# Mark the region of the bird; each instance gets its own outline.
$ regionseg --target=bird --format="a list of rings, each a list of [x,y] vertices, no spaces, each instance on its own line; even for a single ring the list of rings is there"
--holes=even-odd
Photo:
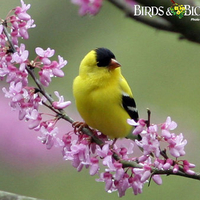
[[[127,137],[128,135],[132,134],[133,127],[127,123],[127,119],[132,119],[137,122],[139,117],[138,112],[135,101],[133,97],[132,92],[126,80],[121,73],[121,64],[116,60],[115,56],[109,49],[101,47],[91,50],[83,59],[80,64],[79,71],[79,75],[74,79],[73,84],[73,93],[75,100],[77,109],[79,113],[87,125],[97,130],[106,135],[111,139],[115,139]],[[134,139],[138,139],[138,136],[130,136]]]

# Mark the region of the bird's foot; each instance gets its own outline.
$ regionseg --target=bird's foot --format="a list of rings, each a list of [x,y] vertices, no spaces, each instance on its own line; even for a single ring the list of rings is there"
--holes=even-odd
[[[84,128],[86,128],[90,129],[88,125],[84,122],[83,122],[76,121],[72,123],[72,127],[74,128],[74,132],[77,133],[78,131],[79,134],[83,132],[80,131]]]

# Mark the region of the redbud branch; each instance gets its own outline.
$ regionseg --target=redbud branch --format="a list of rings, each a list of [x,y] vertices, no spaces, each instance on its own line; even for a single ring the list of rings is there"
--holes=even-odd
[[[135,15],[131,6],[127,5],[125,1],[123,0],[108,0],[108,1],[121,10],[125,13],[125,17],[126,16],[144,24],[152,27],[157,29],[172,32],[178,32],[174,27],[174,26],[164,19],[159,17],[157,18],[152,18],[140,15],[141,16],[135,16]]]
[[[38,87],[40,92],[45,96],[50,103],[54,102],[53,101],[53,100],[50,96],[45,90],[41,83],[40,82],[36,77],[33,70],[34,68],[32,69],[30,68],[31,66],[26,65],[26,69],[34,81]],[[10,49],[14,54],[16,51],[16,50],[9,36],[9,34],[6,27],[7,27],[7,25],[6,20],[2,23],[3,27],[3,31],[8,41],[9,45],[11,49]]]
[[[48,101],[52,104],[53,100],[54,101],[52,97],[46,92],[44,88],[40,82],[36,77],[33,69],[35,68],[32,69],[31,67],[33,66],[28,65],[27,64],[26,69],[34,81],[38,87],[39,90],[41,94],[45,96]]]
[[[192,15],[188,16],[184,16],[181,20],[176,16],[169,16],[165,14],[162,15],[164,16],[159,16],[151,17],[142,15],[136,16],[134,14],[132,6],[128,5],[125,0],[107,0],[111,3],[118,8],[123,12],[130,18],[149,26],[157,29],[181,34],[180,39],[186,39],[193,42],[200,43],[200,27],[199,23],[191,23],[191,21],[193,17]],[[143,6],[150,6],[148,7],[154,6],[158,7],[163,6],[163,10],[167,10],[171,5],[172,7],[172,2],[168,0],[169,1],[163,0],[137,0],[137,3]],[[181,4],[185,5],[196,6],[194,0],[181,0]]]
[[[26,200],[24,199],[29,200],[42,200],[40,199],[31,197],[23,196],[18,194],[2,191],[0,191],[0,199],[6,199],[9,200],[14,199],[18,200],[16,199],[20,200],[18,199],[24,200],[22,199]]]
[[[26,69],[37,86],[40,93],[49,101],[50,105],[47,105],[49,104],[43,102],[44,105],[57,114],[57,116],[59,119],[61,118],[67,121],[72,124],[73,123],[75,122],[72,118],[68,116],[64,110],[65,109],[55,109],[52,105],[52,104],[54,101],[54,100],[46,91],[40,81],[36,76],[34,72],[34,67],[33,67],[29,64],[30,65],[26,65]],[[91,137],[95,143],[101,146],[103,145],[103,141],[101,141],[98,137],[94,136],[94,135],[90,129],[84,127],[81,131],[85,134]],[[2,24],[3,25],[3,29],[4,33],[7,38],[10,47],[10,51],[15,54],[16,50],[11,40],[8,32],[6,28],[7,26],[7,24],[5,20]]]
[[[181,167],[175,174],[172,169],[166,170],[156,169],[158,168],[152,167],[151,172],[152,170],[152,176],[157,174],[160,175],[167,175],[167,176],[171,175],[175,175],[184,177],[193,179],[198,180],[200,180],[200,173],[190,174],[185,173]],[[114,159],[118,161],[122,164],[123,168],[143,168],[143,166],[139,164],[135,161],[127,161],[120,159],[118,155],[114,153],[113,156]]]
[[[6,28],[7,27],[7,23],[5,19],[2,24],[3,26],[3,31],[6,36],[7,37],[10,48],[10,49],[13,53],[17,51],[16,50],[12,42],[11,41],[10,36],[9,38],[9,34]]]
[[[139,164],[135,161],[127,161],[123,160],[114,152],[113,151],[113,155],[112,155],[115,160],[120,162],[121,163],[123,168],[130,168],[128,167],[137,168],[142,168],[143,166]]]
[[[153,167],[151,169],[152,174],[151,177],[154,175],[158,174],[159,175],[168,175],[166,176],[173,175],[181,176],[183,177],[190,178],[198,180],[200,180],[200,173],[190,174],[185,173],[182,167],[179,167],[179,169],[175,174],[172,169],[167,170],[163,170]],[[143,168],[143,166],[136,161],[129,161],[121,159],[118,154],[113,151],[113,158],[117,161],[121,163],[123,168]]]
[[[200,173],[196,173],[192,175],[190,174],[188,174],[180,170],[177,171],[177,173],[174,173],[172,169],[166,170],[161,170],[154,168],[156,169],[152,169],[153,175],[157,174],[162,175],[168,175],[166,176],[172,175],[183,176],[181,177],[191,178],[196,180],[200,180]]]

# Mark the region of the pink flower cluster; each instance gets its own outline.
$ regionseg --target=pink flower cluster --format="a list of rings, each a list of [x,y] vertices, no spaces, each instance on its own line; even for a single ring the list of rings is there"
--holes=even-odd
[[[81,7],[79,9],[79,13],[81,16],[84,15],[88,14],[92,15],[96,15],[99,11],[102,5],[103,0],[72,0],[72,4],[73,3]]]
[[[185,140],[182,133],[181,132],[178,136],[174,133],[169,132],[173,130],[177,127],[177,126],[176,122],[172,121],[170,117],[167,117],[166,122],[160,125],[160,127],[161,131],[159,133],[158,129],[159,125],[152,125],[147,128],[147,130],[145,130],[144,122],[141,118],[138,122],[138,126],[136,128],[133,132],[133,134],[141,134],[142,138],[140,141],[135,141],[138,147],[142,148],[143,150],[143,155],[137,160],[142,161],[144,161],[149,158],[153,153],[155,160],[154,164],[156,168],[167,170],[171,168],[175,174],[178,171],[179,167],[182,167],[184,172],[188,174],[194,174],[194,170],[193,172],[190,168],[194,168],[194,165],[182,160],[178,161],[178,158],[185,155],[185,153],[184,148],[187,143],[187,142],[186,138]],[[136,123],[132,120],[128,120],[128,123],[132,125]],[[167,152],[169,152],[170,156],[174,157],[176,159],[174,160],[169,158],[167,154]],[[165,158],[164,160],[160,159],[160,156],[163,156]],[[142,125],[144,127],[143,130],[141,129]],[[140,132],[138,132],[138,129],[140,129]],[[162,148],[161,146],[162,143]]]
[[[129,6],[134,7],[137,3],[138,5],[137,1],[133,0],[125,0],[125,1]]]
[[[152,125],[146,128],[146,122],[141,118],[137,124],[132,120],[128,120],[128,123],[134,126],[138,125],[133,132],[133,134],[140,134],[142,138],[140,141],[136,140],[137,141],[128,140],[128,144],[126,146],[121,143],[112,145],[110,141],[101,134],[93,133],[104,141],[104,145],[101,147],[93,142],[89,136],[80,133],[76,138],[73,138],[71,133],[66,134],[63,138],[64,145],[63,150],[64,159],[72,161],[72,165],[79,171],[81,171],[83,167],[89,168],[90,175],[99,175],[99,179],[95,179],[99,182],[105,182],[105,190],[108,192],[118,191],[120,197],[124,196],[127,189],[132,188],[135,195],[142,193],[143,184],[147,183],[150,178],[158,185],[162,184],[161,176],[155,170],[166,171],[171,170],[171,173],[177,173],[179,169],[183,170],[186,174],[194,174],[194,171],[190,170],[196,166],[190,163],[186,160],[178,160],[179,157],[185,155],[184,147],[187,143],[182,134],[176,135],[170,131],[176,129],[177,125],[169,116],[164,124],[158,125]],[[141,156],[134,156],[133,148],[135,144],[143,151]],[[162,151],[161,143],[166,145]],[[104,167],[104,173],[102,171],[100,162]],[[169,151],[172,158],[168,157],[167,152]]]
[[[54,55],[55,51],[50,49],[44,50],[38,46],[36,50],[37,57],[32,61],[28,60],[29,52],[23,43],[19,44],[18,38],[28,39],[28,29],[35,28],[34,21],[27,12],[31,5],[27,5],[21,0],[21,7],[13,8],[14,14],[8,16],[4,22],[0,26],[0,79],[5,81],[10,84],[8,89],[4,88],[2,89],[5,94],[5,97],[10,99],[10,106],[14,109],[19,111],[19,119],[29,121],[29,129],[41,130],[41,135],[39,138],[42,142],[46,144],[48,149],[52,147],[54,143],[63,143],[56,136],[58,132],[58,128],[55,125],[57,120],[54,115],[52,119],[44,121],[43,117],[44,113],[39,113],[39,106],[47,99],[41,93],[40,88],[36,88],[28,85],[28,78],[29,74],[27,69],[29,68],[33,75],[35,69],[39,70],[38,76],[39,74],[40,83],[44,86],[48,86],[51,81],[52,77],[63,77],[64,75],[62,69],[68,62],[58,55],[58,61],[51,61],[50,58]],[[61,109],[70,105],[71,101],[64,101],[64,99],[56,90],[55,94],[58,98],[58,101],[52,102],[52,106],[56,109]],[[8,31],[8,26],[10,29],[10,34]]]

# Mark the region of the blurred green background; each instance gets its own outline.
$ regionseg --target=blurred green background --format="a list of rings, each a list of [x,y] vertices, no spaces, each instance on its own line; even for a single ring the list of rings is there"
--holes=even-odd
[[[64,69],[66,77],[54,79],[48,92],[52,93],[54,90],[58,90],[67,99],[72,101],[72,105],[67,112],[73,116],[78,116],[72,94],[72,84],[73,80],[78,73],[79,64],[84,55],[93,48],[100,47],[106,47],[112,50],[116,56],[117,60],[122,64],[122,71],[133,91],[141,117],[146,119],[146,108],[150,108],[152,112],[151,121],[154,123],[160,123],[164,122],[167,116],[171,116],[173,120],[179,124],[176,133],[182,132],[188,141],[186,148],[187,155],[184,158],[197,165],[196,171],[200,171],[199,151],[200,131],[200,54],[200,46],[197,44],[178,39],[178,35],[164,32],[153,29],[125,17],[125,15],[107,2],[103,2],[103,7],[98,15],[94,17],[90,16],[80,17],[78,14],[78,7],[72,4],[67,0],[25,0],[26,4],[31,3],[31,8],[29,13],[35,21],[37,27],[28,31],[31,39],[24,42],[31,55],[30,59],[34,59],[35,55],[34,49],[39,46],[45,49],[49,47],[56,50],[56,56],[61,55],[68,61],[68,65]],[[118,199],[117,193],[108,194],[104,190],[104,184],[95,182],[95,177],[90,177],[86,169],[79,173],[71,166],[69,161],[63,161],[60,152],[55,153],[53,160],[51,152],[46,150],[42,145],[44,160],[37,149],[32,149],[35,153],[33,165],[28,165],[30,159],[18,154],[12,153],[12,159],[5,159],[6,155],[9,154],[9,147],[6,153],[1,147],[0,157],[1,161],[0,166],[0,190],[3,190],[48,200],[62,200],[69,199],[92,200],[94,199],[99,200],[103,199],[108,200]],[[142,194],[134,197],[130,188],[123,199],[131,199],[136,198],[140,200],[147,199],[176,199],[189,200],[187,199],[199,200],[199,182],[194,180],[173,176],[163,177],[163,185],[158,186],[152,182],[150,187],[145,186]],[[6,0],[1,0],[0,13],[0,18],[4,19],[9,11],[16,6],[20,5],[20,1]],[[4,113],[1,112],[0,117],[1,124],[5,122]],[[16,133],[21,131],[14,128],[8,133],[12,139],[12,131]],[[1,125],[1,134],[5,131]],[[17,160],[14,165],[11,160]],[[17,114],[11,115],[17,118]],[[23,151],[26,152],[25,146]]]

